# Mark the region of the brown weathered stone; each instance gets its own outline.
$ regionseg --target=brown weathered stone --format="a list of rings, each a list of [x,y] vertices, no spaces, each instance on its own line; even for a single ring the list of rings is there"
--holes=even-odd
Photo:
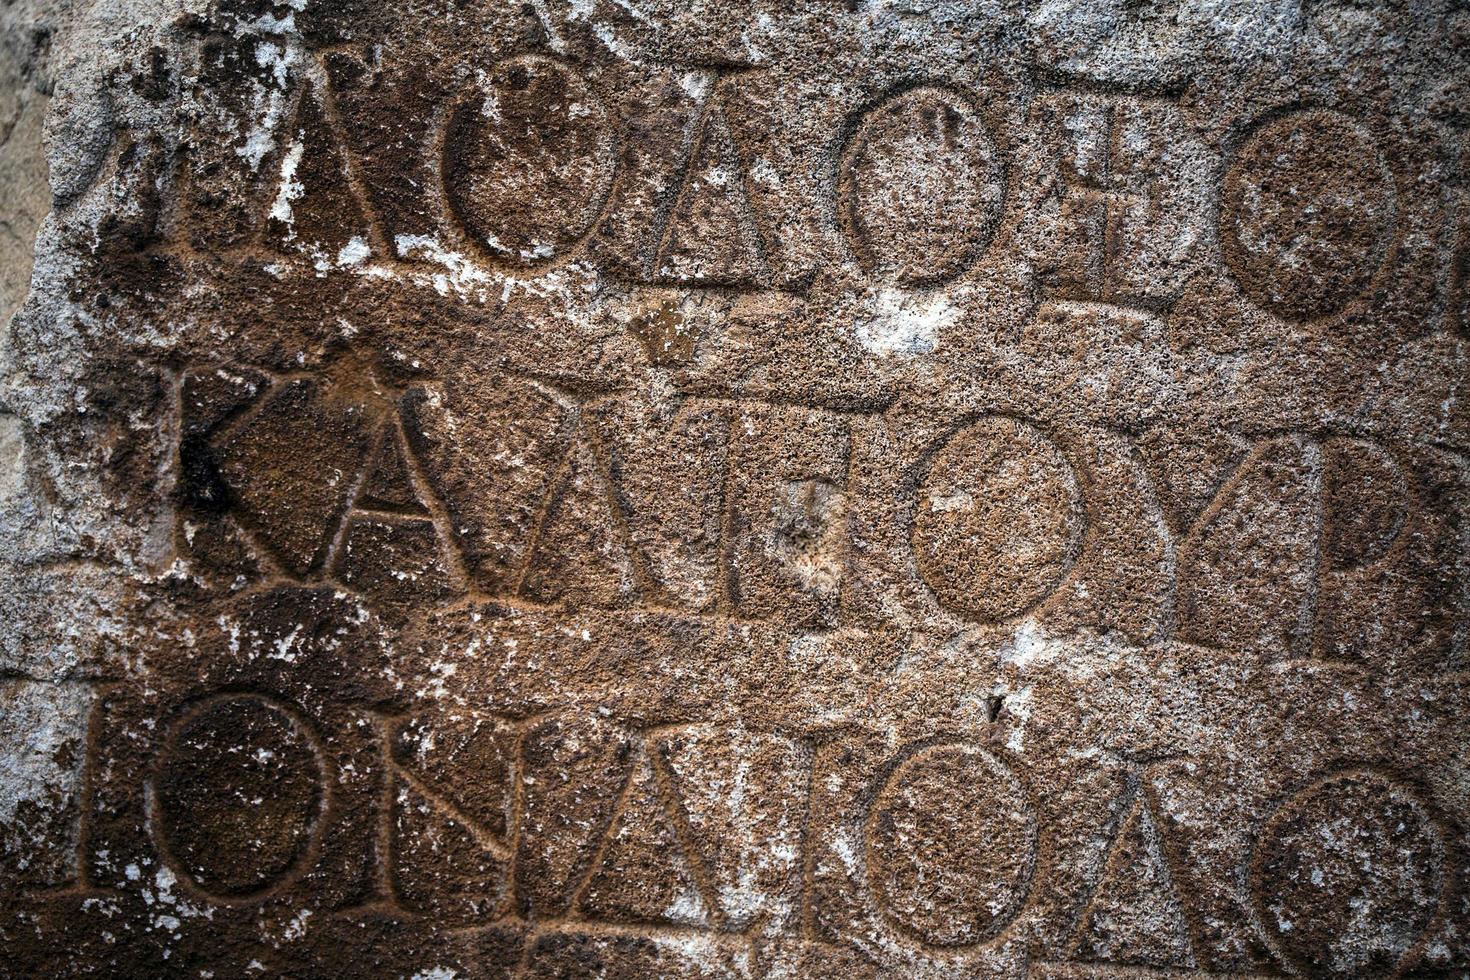
[[[1470,977],[1470,12],[1457,2],[991,2],[587,0],[99,0],[88,5],[17,0],[0,14],[0,793],[0,977],[995,977],[999,978]]]

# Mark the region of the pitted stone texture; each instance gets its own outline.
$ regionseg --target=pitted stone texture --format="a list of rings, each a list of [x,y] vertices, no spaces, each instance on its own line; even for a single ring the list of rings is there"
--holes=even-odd
[[[1246,2],[535,1],[103,0],[85,7],[17,2],[0,14],[0,312],[5,315],[0,423],[0,976],[976,978],[1465,977],[1470,969],[1470,99],[1470,15],[1458,3]]]

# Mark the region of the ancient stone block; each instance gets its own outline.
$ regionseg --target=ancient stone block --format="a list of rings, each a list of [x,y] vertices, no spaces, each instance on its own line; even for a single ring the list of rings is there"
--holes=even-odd
[[[0,11],[0,860],[0,977],[724,978],[1000,978],[1004,980],[1470,977],[1470,41],[1464,2],[1335,1],[541,0],[14,0]]]

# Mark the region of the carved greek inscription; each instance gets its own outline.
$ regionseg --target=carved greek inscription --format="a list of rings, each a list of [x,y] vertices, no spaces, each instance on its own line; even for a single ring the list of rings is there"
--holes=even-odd
[[[0,280],[27,293],[0,343],[0,976],[202,977],[1213,980],[1235,977],[1465,978],[1470,960],[1470,387],[1469,8],[1465,0],[1273,3],[600,0],[374,3],[361,0],[110,0],[80,20],[30,1],[5,5],[20,42],[1,45],[0,183],[51,212],[0,236]]]
[[[1384,975],[1408,971],[1423,954],[1426,936],[1442,912],[1446,882],[1446,838],[1437,818],[1413,788],[1372,771],[1350,770],[1325,777],[1290,796],[1264,824],[1249,866],[1252,908],[1261,935],[1286,968],[1294,972],[1333,976]]]
[[[1053,918],[1063,942],[1040,970],[1043,976],[1149,975],[1213,978],[1191,900],[1194,873],[1175,840],[1179,810],[1166,810],[1147,767],[1131,770],[1116,801],[1099,810],[1098,847],[1079,910],[1056,906],[1042,863],[1077,860],[1078,839],[1051,851],[1031,771],[1023,783],[1016,760],[971,741],[931,739],[896,747],[879,733],[855,729],[797,738],[726,722],[640,728],[592,713],[565,711],[516,721],[427,701],[390,713],[362,710],[333,713],[338,732],[274,695],[224,690],[185,701],[158,720],[159,748],[145,762],[143,798],[155,853],[196,899],[221,909],[265,907],[310,874],[314,893],[335,894],[334,875],[359,880],[350,900],[316,913],[350,922],[427,920],[471,931],[533,928],[535,956],[558,962],[569,944],[696,937],[737,953],[758,934],[862,945],[875,929],[925,956],[989,956],[1038,915]],[[1322,778],[1267,810],[1246,863],[1252,921],[1286,968],[1352,976],[1406,969],[1425,953],[1428,934],[1444,922],[1451,879],[1447,824],[1421,791],[1372,771],[1353,769]],[[350,731],[363,747],[350,764],[366,769],[365,815],[344,813],[332,800],[355,793],[326,752],[344,749]],[[348,825],[372,828],[361,877],[328,842]],[[103,742],[97,765],[110,780],[127,779],[127,749]],[[1354,910],[1365,900],[1376,910],[1371,930]]]
[[[982,116],[969,97],[949,89],[922,86],[894,94],[864,114],[844,151],[838,195],[838,212],[847,243],[863,268],[873,275],[911,286],[939,283],[955,278],[982,254],[990,242],[1004,206],[1006,170]]]
[[[729,415],[726,528],[721,547],[728,572],[727,607],[738,615],[759,619],[771,618],[812,629],[834,625],[847,558],[846,517],[851,434],[848,419],[834,413],[749,404],[733,407]]]
[[[450,383],[395,393],[347,357],[319,376],[274,380],[251,368],[215,368],[185,375],[179,452],[188,513],[181,542],[228,582],[289,578],[337,582],[391,612],[476,594],[539,608],[663,611],[828,629],[844,621],[844,590],[864,576],[864,588],[883,587],[851,546],[854,519],[884,493],[855,454],[856,434],[873,431],[874,416],[751,401],[682,398],[670,412],[631,394],[590,392],[512,375],[490,388]],[[1113,482],[1138,467],[1156,499],[1128,512],[1145,536],[1162,530],[1163,561],[1135,570],[1162,601],[1150,614],[1161,631],[1219,649],[1384,664],[1443,662],[1454,644],[1458,579],[1440,575],[1455,560],[1465,468],[1453,454],[1322,432],[1245,437],[1224,430],[1202,435],[1158,427],[1132,441],[1134,455],[1088,464]],[[1091,516],[1118,488],[1087,483],[1067,449],[1035,424],[1005,415],[961,420],[918,452],[909,471],[908,570],[946,611],[976,622],[1005,621],[1037,611],[1073,577],[1098,575],[1110,534],[1081,569]],[[268,461],[286,443],[295,446],[298,464],[282,471]]]
[[[501,63],[478,85],[465,94],[450,117],[444,138],[443,179],[448,205],[475,246],[496,261],[515,267],[541,267],[564,259],[590,229],[605,204],[614,179],[616,164],[612,127],[599,96],[571,65],[545,56],[527,55]]]
[[[690,70],[694,107],[679,119],[678,151],[633,144],[669,138],[667,108],[650,106],[648,118],[620,117],[602,74],[559,56],[526,53],[499,61],[456,93],[419,85],[343,51],[331,51],[264,81],[281,133],[261,136],[227,162],[230,175],[249,163],[251,191],[230,237],[200,230],[192,244],[205,251],[262,245],[300,250],[320,264],[350,267],[378,253],[411,261],[430,260],[457,244],[504,270],[550,270],[599,237],[588,258],[614,275],[681,289],[759,290],[807,288],[818,255],[795,263],[780,238],[818,239],[818,216],[829,208],[847,251],[870,278],[915,287],[951,282],[985,253],[1017,195],[1007,191],[1013,175],[980,108],[969,94],[940,84],[902,88],[855,112],[825,201],[812,200],[810,214],[782,215],[784,177],[750,149],[759,113],[733,112],[752,72],[734,66]],[[1168,313],[1200,260],[1194,198],[1175,187],[1195,169],[1223,166],[1217,221],[1220,252],[1231,279],[1252,303],[1289,321],[1332,317],[1367,297],[1394,259],[1406,219],[1380,140],[1363,122],[1335,110],[1286,108],[1269,112],[1245,129],[1225,159],[1213,161],[1181,129],[1175,87],[1098,85],[1064,70],[1046,95],[1059,159],[1058,239],[1032,255],[1046,298],[1156,315]],[[224,203],[208,126],[201,125],[201,158],[185,191],[197,217]],[[1459,304],[1460,249],[1451,242],[1446,286],[1450,320]],[[384,168],[391,159],[411,159],[412,187]],[[393,128],[376,122],[389,108],[414,115]]]
[[[549,718],[534,725],[525,733],[522,751],[527,774],[515,860],[515,893],[519,913],[526,918],[556,918],[566,916],[589,873],[593,871],[600,844],[617,814],[619,799],[635,764],[635,744],[628,731],[603,719],[569,716]]]
[[[1226,264],[1240,287],[1255,303],[1288,319],[1303,320],[1334,315],[1369,289],[1393,245],[1397,215],[1393,180],[1371,135],[1360,124],[1339,113],[1309,110],[1266,117],[1256,125],[1238,150],[1227,172],[1221,200],[1220,230]]]
[[[295,709],[272,698],[244,693],[217,695],[191,706],[171,724],[150,783],[150,815],[159,852],[178,876],[210,900],[222,903],[251,902],[287,887],[309,869],[320,843],[331,778],[330,768],[309,721]]]
[[[422,489],[396,416],[390,416],[382,425],[377,445],[361,473],[353,503],[335,534],[333,570],[343,583],[385,606],[406,606],[416,602],[446,602],[461,592],[460,576],[448,556],[452,551],[444,546],[446,537],[426,500],[433,496]]]
[[[1310,440],[1286,438],[1259,443],[1201,514],[1179,545],[1179,614],[1182,636],[1193,641],[1253,649],[1262,647],[1303,652],[1310,648],[1317,515],[1315,489],[1318,484],[1319,450]]]
[[[878,795],[867,829],[868,869],[875,896],[885,915],[902,932],[921,942],[943,947],[977,945],[999,934],[1019,913],[1031,888],[1037,854],[1038,823],[1020,783],[1002,762],[975,746],[939,745],[918,751],[895,767]]]
[[[977,620],[1001,619],[1021,614],[1055,591],[1077,558],[1086,525],[1081,489],[1072,465],[1052,441],[1033,426],[1005,417],[990,417],[959,429],[932,452],[918,488],[912,536],[914,556],[923,577],[943,604]]]
[[[433,479],[442,487],[456,532],[486,591],[541,603],[620,608],[637,605],[828,623],[835,614],[842,572],[843,503],[849,454],[847,424],[841,415],[735,402],[690,402],[670,417],[656,418],[637,400],[587,399],[533,382],[510,378],[490,396],[496,402],[514,399],[519,411],[491,417],[478,392],[466,394],[470,401],[410,396],[408,427]],[[690,467],[674,493],[656,474],[668,466],[667,448],[694,447],[721,460],[721,468]],[[472,418],[484,419],[478,438],[488,440],[492,458],[506,458],[503,484],[499,466],[470,465],[484,451],[447,437]],[[640,447],[629,435],[644,432],[650,441]]]
[[[712,913],[725,929],[743,933],[777,917],[793,917],[806,891],[803,877],[811,775],[813,762],[809,743],[783,734],[751,730],[744,726],[707,723],[660,732],[651,741],[672,795],[677,798],[679,824],[712,899]]]

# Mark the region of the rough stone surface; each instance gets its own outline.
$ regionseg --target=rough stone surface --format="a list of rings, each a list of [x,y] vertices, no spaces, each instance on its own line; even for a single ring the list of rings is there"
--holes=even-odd
[[[0,369],[0,975],[19,977],[952,977],[957,978],[1470,977],[1470,10],[1462,2],[706,0],[11,0],[0,13]]]

